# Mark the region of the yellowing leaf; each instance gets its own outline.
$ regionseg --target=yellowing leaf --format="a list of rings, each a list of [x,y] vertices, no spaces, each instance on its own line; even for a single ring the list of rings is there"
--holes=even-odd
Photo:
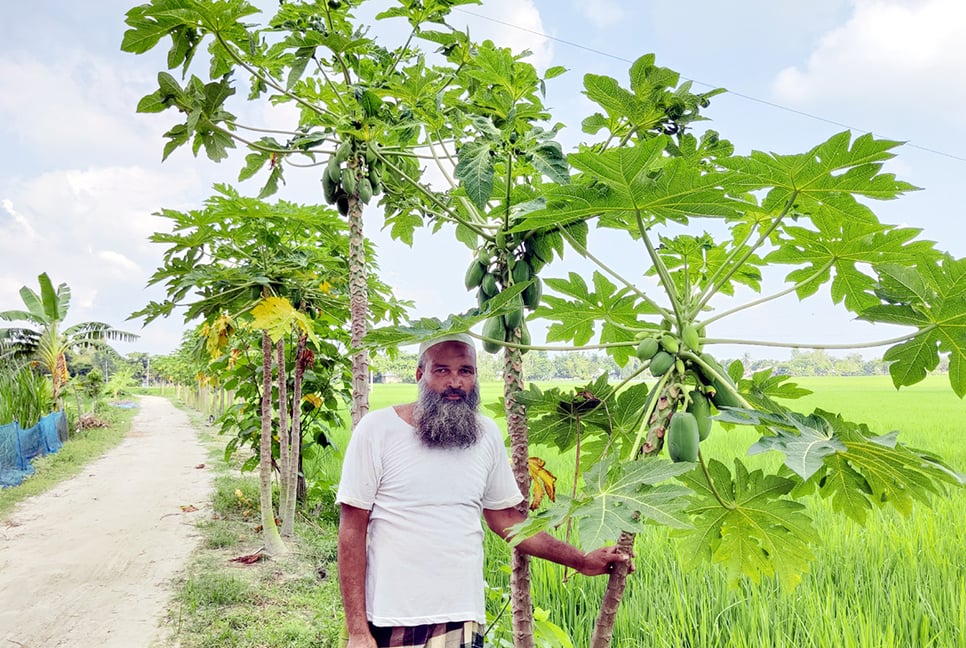
[[[232,318],[226,314],[222,314],[210,323],[206,322],[201,328],[199,336],[206,340],[206,350],[212,358],[216,358],[220,356],[227,345],[231,336],[237,328]]]
[[[551,501],[555,501],[555,484],[556,478],[550,471],[545,468],[545,461],[537,457],[529,457],[528,462],[528,468],[531,478],[533,492],[530,507],[531,510],[538,508],[542,502],[544,496],[548,497]]]
[[[310,403],[315,409],[319,409],[322,405],[322,401],[320,397],[316,394],[308,394],[304,396],[303,401]]]
[[[262,299],[252,310],[253,319],[252,326],[257,329],[267,331],[272,341],[276,342],[294,329],[306,334],[314,341],[317,340],[310,321],[305,314],[297,311],[286,298],[273,296]]]

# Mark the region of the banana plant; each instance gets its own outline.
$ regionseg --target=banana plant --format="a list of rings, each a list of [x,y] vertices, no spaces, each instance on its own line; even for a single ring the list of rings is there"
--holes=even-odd
[[[0,320],[16,323],[20,325],[0,329],[0,357],[18,362],[29,361],[38,363],[51,378],[52,390],[52,405],[59,406],[62,389],[69,379],[67,356],[69,352],[102,348],[110,349],[110,342],[127,342],[136,340],[139,336],[116,328],[104,322],[90,321],[69,325],[65,323],[70,306],[71,290],[66,283],[59,284],[56,289],[46,272],[38,275],[39,293],[28,286],[21,287],[20,293],[25,309],[0,311]]]

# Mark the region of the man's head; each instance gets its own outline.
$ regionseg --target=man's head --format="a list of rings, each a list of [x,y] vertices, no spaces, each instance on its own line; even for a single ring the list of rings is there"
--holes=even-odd
[[[476,351],[472,338],[464,333],[439,338],[423,343],[420,348],[416,376],[419,389],[419,398],[414,408],[414,418],[417,431],[424,444],[433,447],[449,448],[454,447],[467,448],[477,441],[480,431],[477,409],[480,401],[476,372]]]

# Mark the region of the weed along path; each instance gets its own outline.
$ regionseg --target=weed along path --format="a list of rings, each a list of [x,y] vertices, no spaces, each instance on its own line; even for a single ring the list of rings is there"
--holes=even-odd
[[[206,453],[186,415],[161,397],[144,396],[127,438],[111,452],[86,467],[79,475],[43,494],[22,502],[6,521],[0,521],[0,648],[146,648],[157,645],[159,623],[172,593],[171,579],[179,572],[197,543],[196,520],[207,514],[211,485],[210,470],[197,467],[206,461]]]

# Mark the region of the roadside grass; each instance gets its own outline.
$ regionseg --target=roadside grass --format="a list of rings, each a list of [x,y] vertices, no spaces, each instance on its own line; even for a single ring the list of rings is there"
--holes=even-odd
[[[36,458],[31,462],[36,472],[26,478],[20,485],[0,490],[0,520],[11,513],[16,505],[28,498],[46,491],[81,472],[85,466],[119,444],[123,440],[130,428],[138,409],[107,408],[99,411],[97,416],[109,424],[106,428],[88,428],[77,431],[72,431],[69,439],[58,452],[41,457]]]
[[[223,474],[215,478],[211,518],[198,526],[202,536],[201,544],[176,583],[176,592],[169,609],[165,627],[170,642],[182,648],[210,648],[226,646],[249,648],[272,646],[299,648],[334,648],[340,644],[342,616],[336,571],[337,528],[333,525],[320,525],[303,516],[297,525],[296,537],[287,541],[291,551],[288,555],[247,564],[232,562],[233,558],[256,554],[260,551],[257,480],[251,476]]]
[[[238,472],[248,454],[240,450],[226,463],[224,456],[225,439],[207,421],[207,417],[182,402],[171,400],[184,411],[208,450],[209,468],[215,473],[211,502],[211,516],[197,524],[201,537],[198,547],[173,585],[175,592],[163,624],[164,642],[159,645],[183,648],[262,648],[266,647],[307,648],[335,648],[341,645],[342,611],[336,571],[337,527],[332,523],[319,523],[317,518],[302,514],[296,523],[296,538],[286,540],[291,552],[287,555],[246,564],[233,562],[234,558],[258,554],[261,547],[258,480],[256,474]]]

